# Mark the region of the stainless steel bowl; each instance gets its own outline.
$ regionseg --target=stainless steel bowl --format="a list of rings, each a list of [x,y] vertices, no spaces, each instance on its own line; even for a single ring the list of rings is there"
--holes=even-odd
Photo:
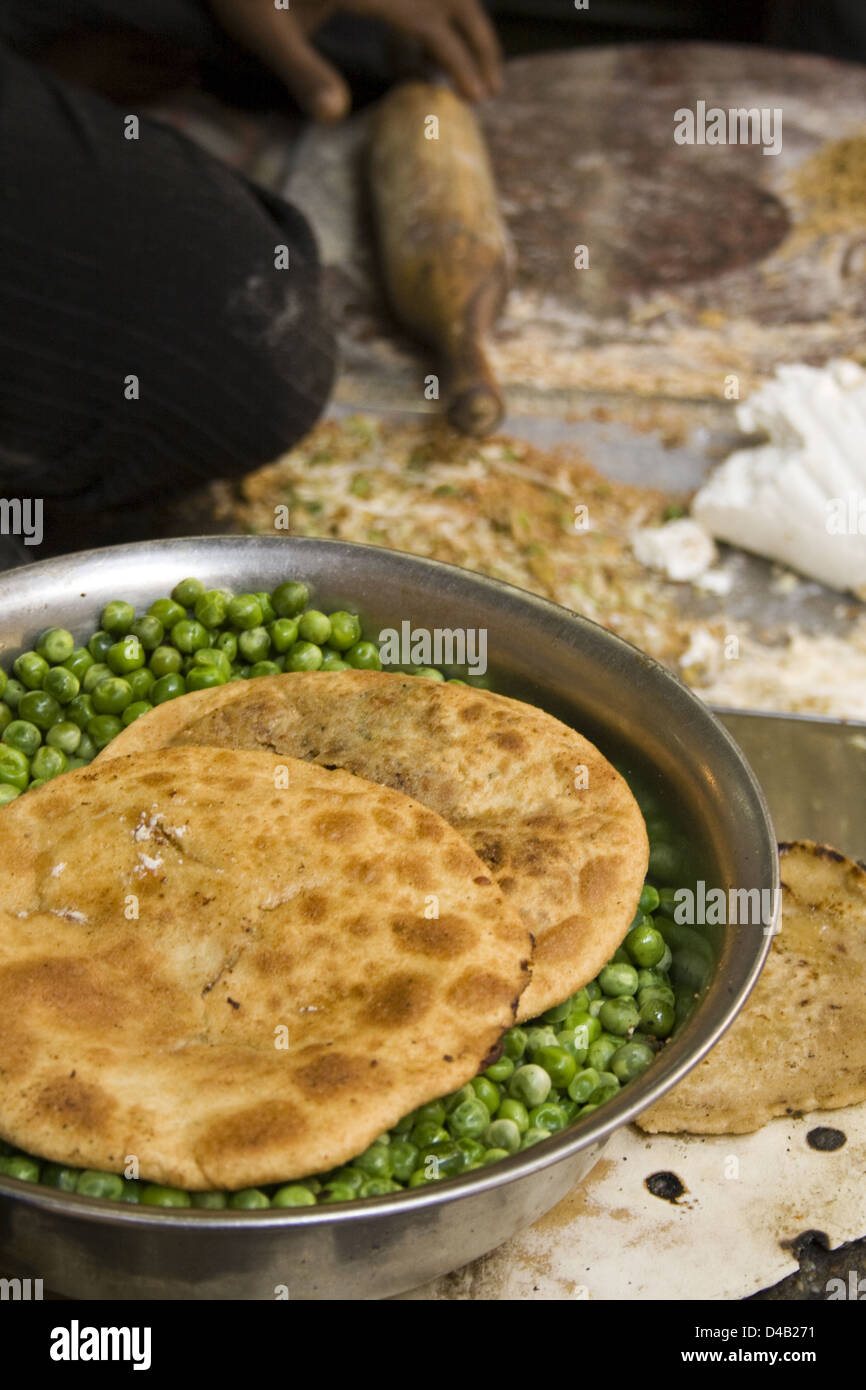
[[[696,696],[658,663],[587,620],[522,591],[450,566],[378,548],[315,539],[206,537],[101,549],[40,563],[0,576],[0,642],[5,664],[46,625],[64,625],[81,639],[93,632],[103,603],[120,596],[143,608],[191,573],[215,587],[271,588],[288,576],[305,580],[322,609],[358,605],[371,633],[409,619],[416,628],[487,628],[490,678],[495,690],[523,698],[567,720],[598,743],[625,772],[638,775],[672,807],[688,833],[696,876],[723,888],[778,889],[778,864],[773,828],[759,787],[732,739]],[[0,1270],[32,1275],[59,1294],[95,1298],[367,1299],[395,1294],[462,1265],[495,1247],[553,1206],[591,1169],[611,1133],[659,1098],[699,1061],[733,1020],[758,975],[771,939],[758,928],[740,927],[720,933],[717,964],[709,989],[690,1019],[645,1075],[591,1117],[526,1152],[438,1186],[344,1205],[280,1212],[165,1211],[116,1206],[0,1178]]]

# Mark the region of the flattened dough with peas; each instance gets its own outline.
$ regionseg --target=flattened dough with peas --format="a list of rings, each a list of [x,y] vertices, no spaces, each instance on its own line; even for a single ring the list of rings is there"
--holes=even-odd
[[[275,675],[190,694],[163,704],[136,721],[101,753],[103,760],[134,749],[196,744],[271,751],[348,771],[409,794],[452,824],[482,859],[535,938],[532,982],[520,1002],[519,1019],[528,1019],[561,1002],[594,977],[616,952],[634,916],[648,863],[648,841],[641,812],[624,779],[589,741],[555,718],[526,703],[474,688],[392,673],[352,672]]]
[[[529,976],[530,934],[474,852],[442,818],[408,797],[355,776],[270,754],[194,747],[128,755],[68,773],[3,807],[4,874],[0,883],[0,1138],[59,1163],[116,1172],[135,1154],[142,1178],[188,1189],[241,1188],[321,1172],[349,1160],[412,1109],[470,1081],[511,1023]],[[425,915],[431,894],[438,898],[439,918]]]

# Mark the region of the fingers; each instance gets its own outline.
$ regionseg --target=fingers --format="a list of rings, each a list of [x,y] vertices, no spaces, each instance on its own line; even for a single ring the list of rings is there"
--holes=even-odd
[[[446,15],[423,28],[419,35],[432,58],[451,75],[459,92],[470,101],[478,101],[488,94],[479,65],[463,37],[450,23],[450,16]]]
[[[477,0],[455,0],[452,6],[452,18],[470,45],[489,94],[499,93],[502,88],[502,68],[503,56],[495,28]]]
[[[340,73],[316,51],[298,19],[286,10],[276,8],[271,0],[263,0],[239,6],[220,0],[212,6],[226,29],[280,78],[305,112],[317,120],[336,121],[346,116],[351,104],[350,90]]]

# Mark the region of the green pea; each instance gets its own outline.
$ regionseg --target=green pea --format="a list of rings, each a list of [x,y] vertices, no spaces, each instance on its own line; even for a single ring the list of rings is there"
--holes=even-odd
[[[259,1189],[249,1188],[233,1192],[228,1201],[229,1208],[237,1210],[252,1210],[269,1208],[271,1204],[267,1195]]]
[[[503,1055],[500,1059],[487,1068],[484,1074],[487,1079],[494,1083],[504,1083],[508,1081],[513,1074],[515,1067],[514,1061],[510,1057]]]
[[[613,963],[604,967],[599,976],[599,983],[605,995],[616,998],[620,997],[633,996],[638,987],[637,971],[633,965],[625,963]]]
[[[171,599],[185,609],[193,607],[197,601],[205,592],[204,584],[198,579],[191,576],[180,580],[171,591]]]
[[[251,679],[263,676],[275,675],[280,673],[281,667],[276,662],[263,660],[255,663],[250,668],[249,674]]]
[[[20,1181],[38,1183],[40,1176],[40,1168],[37,1161],[25,1155],[14,1155],[0,1158],[0,1173]]]
[[[660,962],[665,953],[666,945],[664,938],[654,925],[642,925],[628,933],[625,944],[630,957],[636,966],[645,967],[652,967]]]
[[[286,654],[298,639],[298,623],[295,619],[281,618],[274,621],[270,626],[268,630],[273,649],[279,654]]]
[[[512,1097],[506,1097],[501,1102],[496,1113],[496,1118],[513,1122],[522,1135],[529,1127],[529,1116],[527,1108],[521,1101]]]
[[[21,793],[20,789],[6,782],[0,781],[0,806],[7,804],[12,800],[16,799]]]
[[[100,751],[114,738],[120,733],[123,727],[120,718],[112,714],[97,714],[88,723],[86,732],[92,741],[96,749]]]
[[[242,660],[251,664],[266,660],[269,656],[271,649],[271,640],[266,628],[262,625],[245,629],[238,637],[238,651]]]
[[[542,1129],[552,1134],[561,1131],[567,1123],[567,1116],[559,1104],[548,1101],[543,1104],[533,1108],[530,1112],[530,1130],[533,1128]]]
[[[584,988],[590,1002],[600,998],[602,994],[601,988],[597,980],[591,980]]]
[[[599,1019],[604,1029],[608,1032],[619,1036],[623,1036],[636,1027],[639,1021],[639,1009],[633,998],[628,996],[607,999],[602,1006],[599,1015]]]
[[[197,621],[184,618],[173,625],[170,630],[171,642],[180,652],[189,655],[200,649],[208,646],[210,641],[208,633],[204,625]]]
[[[477,1139],[468,1137],[464,1137],[457,1140],[457,1146],[464,1158],[464,1170],[469,1170],[481,1166],[486,1150],[484,1144]]]
[[[150,702],[142,700],[143,701],[135,701],[126,707],[121,716],[121,720],[123,727],[128,727],[138,719],[155,707]]]
[[[362,632],[360,619],[354,614],[341,609],[329,615],[330,632],[329,641],[331,646],[339,652],[347,651],[354,646],[361,640]]]
[[[261,605],[254,594],[243,594],[233,597],[229,602],[227,608],[227,616],[230,623],[235,627],[241,630],[248,630],[262,625],[263,614]]]
[[[307,1207],[316,1205],[316,1197],[309,1189],[299,1185],[287,1185],[278,1189],[271,1199],[271,1207],[282,1208]]]
[[[277,617],[292,618],[302,613],[309,600],[309,589],[305,584],[295,581],[288,581],[278,586],[271,594],[271,603]]]
[[[4,702],[0,702],[0,734],[2,734],[14,719],[14,713],[10,707]]]
[[[94,661],[99,664],[104,664],[107,653],[114,644],[115,638],[110,634],[101,630],[97,630],[88,641],[87,648]]]
[[[639,908],[643,913],[652,914],[658,909],[660,901],[659,893],[656,888],[649,884],[645,884],[641,892],[639,903]]]
[[[144,1184],[136,1180],[123,1179],[123,1189],[118,1200],[122,1203],[140,1205],[142,1191],[143,1193]]]
[[[620,1084],[617,1078],[612,1072],[602,1071],[599,1075],[599,1083],[589,1099],[593,1105],[600,1105],[613,1098],[620,1090]]]
[[[586,1030],[562,1029],[557,1034],[557,1045],[567,1053],[574,1061],[579,1068],[584,1064],[588,1051],[589,1043]]]
[[[103,680],[114,678],[112,671],[105,663],[95,662],[85,673],[81,685],[83,694],[91,695],[96,686]]]
[[[642,989],[664,989],[669,988],[669,982],[666,976],[656,969],[641,968],[638,972],[638,989],[637,996],[639,1001]]]
[[[435,1165],[440,1177],[448,1177],[455,1176],[465,1170],[465,1156],[454,1141],[449,1136],[447,1140],[435,1145],[422,1148],[420,1159],[422,1166],[426,1168]]]
[[[662,887],[658,889],[659,902],[658,911],[667,917],[673,919],[677,906],[677,889],[672,887]]]
[[[520,1147],[521,1151],[525,1150],[537,1144],[550,1137],[550,1132],[545,1129],[537,1127],[531,1127],[522,1138]]]
[[[63,705],[67,704],[80,693],[80,681],[73,673],[63,666],[58,666],[49,670],[45,677],[43,684],[43,690]]]
[[[238,641],[236,634],[229,632],[221,632],[216,640],[215,647],[224,654],[230,664],[234,663],[237,657]]]
[[[568,1096],[580,1105],[587,1103],[590,1097],[599,1084],[599,1071],[592,1066],[577,1073],[567,1088]]]
[[[639,1031],[660,1039],[668,1037],[674,1028],[676,1018],[674,1004],[661,997],[656,997],[644,1001],[640,1008],[640,1015],[638,1027]]]
[[[539,1104],[546,1100],[551,1088],[551,1080],[546,1071],[540,1066],[530,1063],[517,1068],[510,1080],[508,1086],[510,1096],[523,1102],[529,1108]]]
[[[45,629],[41,635],[36,645],[37,652],[49,663],[58,664],[65,662],[72,654],[75,649],[75,641],[72,635],[68,630],[57,627]]]
[[[606,1070],[612,1057],[622,1043],[619,1037],[615,1040],[605,1037],[600,1037],[589,1048],[586,1060],[589,1068],[595,1069],[601,1072]]]
[[[12,786],[21,791],[25,790],[30,779],[30,764],[28,758],[17,750],[10,747],[4,743],[0,743],[0,783]]]
[[[194,611],[196,620],[208,629],[219,628],[226,620],[228,612],[228,601],[224,593],[219,590],[208,590],[200,595],[194,603]]]
[[[482,1166],[487,1166],[501,1161],[510,1156],[510,1152],[504,1148],[489,1148],[485,1151]]]
[[[82,731],[82,735],[77,752],[77,757],[84,760],[89,761],[93,759],[99,751],[86,729]],[[100,716],[92,716],[97,719]]]
[[[505,1033],[503,1040],[504,1055],[514,1062],[518,1062],[525,1055],[527,1044],[527,1034],[522,1028],[514,1026]]]
[[[182,667],[183,659],[181,653],[171,646],[159,646],[152,652],[149,662],[150,669],[157,680],[166,676],[179,673]]]
[[[46,737],[46,743],[49,747],[57,749],[65,755],[72,757],[76,754],[82,737],[82,730],[74,723],[70,721],[61,721],[48,730]]]
[[[66,770],[67,764],[65,753],[56,747],[42,746],[37,751],[31,761],[31,777],[46,781],[60,774]]]
[[[227,678],[217,666],[198,666],[191,669],[186,677],[186,690],[190,692],[218,687],[226,683]]]
[[[374,643],[367,641],[360,641],[347,650],[345,658],[350,666],[355,669],[382,670],[382,665],[378,650]]]
[[[551,1024],[564,1022],[573,1007],[571,998],[562,1003],[554,1006],[544,1012],[541,1017],[545,1024]]]
[[[488,1149],[502,1150],[507,1154],[517,1152],[521,1145],[522,1132],[514,1120],[506,1118],[495,1118],[488,1126],[484,1133],[483,1140]],[[527,1120],[526,1130],[529,1127]]]
[[[533,1025],[528,1027],[526,1051],[531,1060],[535,1060],[535,1054],[545,1047],[556,1045],[556,1036],[554,1028],[549,1025]]]
[[[448,1127],[455,1138],[478,1138],[489,1126],[491,1109],[478,1097],[462,1101],[451,1113],[448,1119]]]
[[[321,1198],[322,1203],[330,1204],[345,1201],[351,1201],[356,1199],[357,1194],[354,1189],[344,1184],[337,1183],[327,1185]]]
[[[69,1192],[75,1192],[80,1170],[53,1163],[47,1163],[42,1167],[40,1184],[62,1191]]]
[[[97,714],[121,714],[126,707],[132,702],[132,691],[128,682],[120,677],[113,676],[102,680],[92,689],[92,700],[94,709]]]
[[[49,669],[48,662],[35,651],[27,651],[18,656],[13,663],[13,671],[20,682],[29,690],[39,690]]]
[[[473,1079],[471,1086],[477,1097],[491,1114],[497,1110],[501,1099],[499,1088],[486,1076],[479,1076]]]
[[[654,1052],[648,1044],[636,1039],[625,1043],[614,1055],[610,1064],[610,1070],[619,1082],[623,1085],[641,1075],[654,1059]]]
[[[597,1018],[584,1011],[579,1011],[569,1015],[566,1025],[576,1033],[580,1032],[586,1035],[588,1046],[601,1035],[602,1028]]]
[[[130,629],[130,635],[137,639],[146,653],[150,653],[157,649],[164,639],[165,630],[162,623],[152,615],[146,615],[132,622]]]
[[[422,1151],[451,1141],[451,1137],[446,1129],[432,1120],[422,1120],[415,1124],[411,1132],[411,1141]]]
[[[9,708],[13,711],[17,710],[20,700],[27,693],[27,688],[18,680],[14,678],[8,678],[4,691],[4,701]]]
[[[205,1190],[190,1193],[191,1203],[194,1208],[209,1210],[222,1210],[228,1206],[228,1194],[222,1190]],[[274,1205],[277,1201],[272,1199]]]
[[[682,880],[683,873],[681,852],[670,843],[662,842],[660,843],[651,843],[649,858],[649,872],[652,877],[668,884],[675,883]]]
[[[94,656],[84,647],[78,647],[73,652],[71,656],[62,664],[63,668],[69,671],[81,682],[85,673],[94,662]]]
[[[140,701],[148,698],[156,679],[151,669],[145,666],[128,673],[125,678],[132,693],[133,701]]]
[[[95,713],[91,696],[87,694],[78,694],[69,704],[64,711],[66,720],[73,722],[80,728],[85,729],[90,720],[94,717]]]
[[[368,1149],[354,1160],[354,1164],[367,1176],[373,1178],[391,1178],[393,1171],[393,1162],[390,1152],[390,1146],[380,1142],[374,1142]]]
[[[413,673],[416,678],[423,678],[444,681],[444,675],[433,667],[419,667]]]
[[[79,1175],[76,1182],[76,1192],[82,1195],[110,1200],[119,1200],[123,1191],[123,1179],[117,1174],[84,1169]]]
[[[325,654],[322,663],[319,668],[320,672],[334,672],[347,671],[352,669],[347,662],[334,654]]]
[[[141,1193],[140,1201],[142,1205],[177,1208],[187,1208],[193,1206],[190,1194],[183,1190],[152,1184],[148,1184]]]
[[[114,637],[122,636],[128,633],[131,625],[135,618],[134,608],[128,602],[117,600],[109,603],[103,610],[101,618],[101,626],[103,630]]]
[[[183,676],[179,674],[167,674],[157,680],[151,690],[150,698],[153,705],[158,705],[182,695],[186,692],[186,684]]]
[[[440,1180],[440,1176],[438,1169],[431,1168],[429,1172],[421,1167],[411,1174],[407,1184],[410,1189]]]
[[[9,723],[3,734],[3,742],[28,758],[32,757],[43,741],[40,729],[32,723],[21,719],[16,719]]]
[[[17,713],[20,720],[28,721],[42,731],[46,731],[63,717],[61,706],[54,697],[41,690],[26,692],[19,702]]]
[[[575,1058],[570,1055],[568,1051],[558,1045],[542,1047],[535,1055],[534,1060],[548,1075],[553,1086],[558,1089],[566,1089],[577,1070],[577,1063]]]
[[[106,654],[106,663],[116,675],[122,676],[131,671],[144,667],[147,659],[145,650],[138,638],[132,635],[128,635],[113,645]]]
[[[417,1167],[420,1149],[408,1139],[394,1139],[390,1147],[394,1178],[401,1182],[407,1182]]]
[[[148,615],[156,618],[162,625],[165,631],[169,631],[179,622],[186,618],[186,608],[169,598],[161,598],[154,601],[148,609]]]
[[[2,699],[8,679],[7,673],[0,667],[0,699]]]
[[[263,625],[268,626],[275,621],[277,615],[273,607],[270,594],[265,591],[256,591],[255,596],[259,603],[262,610],[262,621]]]
[[[45,785],[45,779],[39,778],[33,778],[30,782],[28,788],[29,791],[33,791]]]
[[[317,670],[321,667],[323,659],[321,651],[319,647],[306,641],[299,641],[288,652],[286,658],[286,666],[288,671],[297,672]]]
[[[377,1197],[401,1190],[400,1184],[386,1178],[368,1178],[362,1185],[359,1191],[359,1197],[364,1198]]]
[[[656,1001],[663,1001],[673,1005],[675,1001],[674,989],[666,981],[662,984],[646,987],[639,989],[637,996],[638,1009],[642,1009],[645,1004]]]

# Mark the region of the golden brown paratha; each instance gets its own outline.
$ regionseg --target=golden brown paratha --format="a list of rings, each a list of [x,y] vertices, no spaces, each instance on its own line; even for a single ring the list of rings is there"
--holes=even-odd
[[[102,759],[133,749],[198,743],[275,752],[344,769],[410,795],[445,818],[469,841],[536,938],[532,981],[520,1003],[519,1018],[531,1018],[564,999],[592,978],[616,951],[633,918],[647,867],[648,843],[641,813],[624,780],[591,743],[556,719],[527,704],[474,688],[390,673],[355,671],[265,677],[191,694],[161,706],[135,722],[102,753]]]
[[[692,1072],[637,1121],[650,1133],[685,1131],[700,1134],[747,1133],[757,1129],[773,1117],[845,1106],[866,1100],[866,873],[861,866],[828,847],[808,842],[780,845],[783,887],[782,929],[774,938],[764,969],[746,1004],[724,1037]]]
[[[469,1081],[513,1019],[517,999],[528,978],[529,934],[477,857],[447,822],[409,798],[351,775],[260,752],[186,748],[119,758],[67,774],[3,808],[4,873],[0,890],[0,1136],[48,1159],[107,1170],[122,1170],[133,1154],[145,1178],[190,1188],[241,1187],[325,1170],[350,1158],[411,1109]]]

